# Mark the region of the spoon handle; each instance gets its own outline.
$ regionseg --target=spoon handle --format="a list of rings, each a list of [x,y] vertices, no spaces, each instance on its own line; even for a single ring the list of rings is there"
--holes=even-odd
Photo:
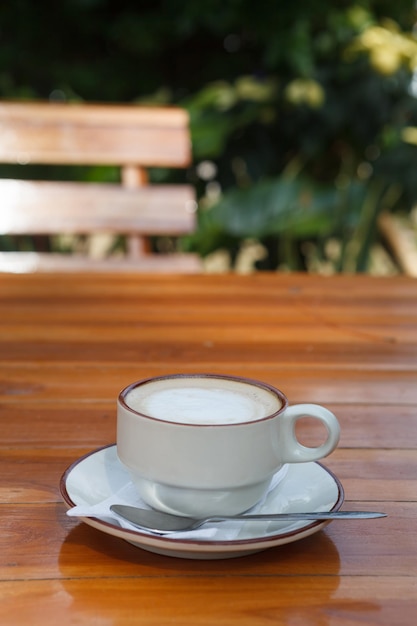
[[[261,514],[234,516],[213,516],[204,520],[205,523],[241,519],[247,521],[258,521],[262,520],[266,521],[299,520],[321,520],[344,519],[366,519],[386,517],[386,513],[370,511],[332,511],[328,512],[296,512],[277,514]]]

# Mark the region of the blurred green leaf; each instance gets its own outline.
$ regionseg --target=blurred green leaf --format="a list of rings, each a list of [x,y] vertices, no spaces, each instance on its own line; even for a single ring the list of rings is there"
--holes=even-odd
[[[209,212],[209,221],[222,229],[228,234],[237,237],[244,238],[253,236],[261,238],[266,236],[289,233],[296,237],[308,237],[330,229],[333,222],[332,213],[336,200],[336,192],[326,187],[322,188],[309,181],[298,178],[290,181],[280,179],[261,182],[246,190],[234,190],[225,195]]]

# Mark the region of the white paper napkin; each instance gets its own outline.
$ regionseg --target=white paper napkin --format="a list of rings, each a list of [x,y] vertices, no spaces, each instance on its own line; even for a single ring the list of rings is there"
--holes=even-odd
[[[151,509],[141,498],[132,482],[127,482],[123,487],[104,500],[94,505],[80,504],[68,510],[67,515],[71,517],[94,517],[129,530],[144,532],[150,535],[157,536],[157,534],[137,527],[114,513],[110,509],[111,504],[120,504],[140,507],[146,509]],[[237,537],[244,521],[229,521],[218,524],[207,524],[193,531],[183,531],[169,534],[170,538],[192,539],[197,540],[232,540]],[[261,500],[251,509],[250,513],[260,512],[268,495],[284,478],[288,470],[288,465],[284,465],[273,477],[267,491]]]

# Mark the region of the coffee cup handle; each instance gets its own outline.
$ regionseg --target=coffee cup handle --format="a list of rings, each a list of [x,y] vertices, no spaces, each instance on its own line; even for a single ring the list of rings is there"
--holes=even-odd
[[[281,415],[284,427],[280,439],[283,445],[280,456],[283,462],[307,462],[319,460],[332,452],[336,447],[339,441],[340,435],[340,425],[335,415],[329,410],[317,404],[295,404],[287,407]],[[327,433],[327,438],[324,443],[317,447],[309,447],[305,446],[298,441],[295,431],[295,427],[297,420],[304,417],[311,417],[317,419],[326,427]]]

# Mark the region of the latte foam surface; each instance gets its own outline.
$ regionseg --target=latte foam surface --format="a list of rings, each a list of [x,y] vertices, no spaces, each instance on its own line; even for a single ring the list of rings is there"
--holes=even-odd
[[[255,421],[266,417],[281,409],[281,401],[273,393],[262,387],[244,382],[211,378],[197,378],[178,378],[159,380],[143,384],[129,391],[125,399],[126,404],[134,410],[142,414],[161,420],[179,423],[207,425],[238,423]]]

